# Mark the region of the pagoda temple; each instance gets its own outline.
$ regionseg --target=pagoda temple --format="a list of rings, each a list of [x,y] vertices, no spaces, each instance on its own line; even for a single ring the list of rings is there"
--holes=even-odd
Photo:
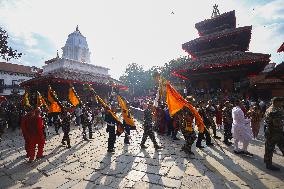
[[[186,82],[187,87],[191,90],[197,89],[206,91],[210,90],[234,92],[242,87],[242,84],[245,84],[248,77],[253,77],[263,70],[266,65],[270,62],[270,55],[266,54],[248,52],[250,43],[252,26],[236,27],[236,20],[235,11],[228,12],[220,15],[216,5],[215,4],[211,19],[207,19],[195,24],[195,28],[198,29],[199,37],[182,45],[182,49],[186,51],[189,55],[189,57],[183,65],[177,67],[173,73],[173,75],[180,77]]]
[[[65,45],[62,49],[64,54],[60,57],[57,51],[57,57],[52,59],[45,61],[42,71],[41,76],[32,79],[24,82],[21,85],[29,89],[29,90],[33,95],[38,90],[43,96],[47,97],[48,84],[56,91],[59,100],[67,100],[68,96],[68,90],[71,85],[74,87],[81,99],[86,99],[91,94],[85,93],[83,84],[89,84],[93,86],[97,93],[103,97],[105,97],[109,95],[114,85],[119,85],[118,81],[110,77],[108,71],[109,69],[105,67],[95,65],[90,63],[90,53],[87,42],[86,37],[83,36],[79,30],[78,25],[75,31],[68,35],[68,38]]]

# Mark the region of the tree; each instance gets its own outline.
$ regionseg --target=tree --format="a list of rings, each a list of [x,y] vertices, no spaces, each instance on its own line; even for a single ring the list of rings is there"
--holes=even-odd
[[[9,61],[11,58],[15,58],[16,59],[22,56],[22,53],[18,53],[17,50],[15,50],[8,46],[8,38],[9,38],[8,34],[5,30],[0,27],[0,54],[1,58],[7,60],[5,61]]]
[[[187,56],[183,56],[185,57],[181,57],[176,59],[171,60],[170,62],[165,64],[161,72],[161,75],[168,80],[173,81],[171,82],[176,82],[181,81],[181,79],[177,77],[172,75],[173,71],[175,71],[177,68],[183,66],[181,65],[185,65],[188,60],[188,57]]]
[[[130,93],[133,93],[134,96],[136,96],[135,94],[143,93],[144,94],[142,86],[141,87],[144,75],[144,71],[142,67],[136,63],[132,63],[128,65],[127,66],[125,73],[120,77],[120,79],[125,85],[129,87]]]
[[[128,86],[129,88],[129,92],[134,96],[141,96],[150,95],[151,91],[155,91],[155,87],[157,87],[155,81],[154,76],[156,72],[161,73],[162,76],[166,79],[171,81],[172,82],[179,82],[182,80],[181,79],[177,77],[172,75],[172,73],[176,68],[186,64],[187,60],[187,57],[182,57],[175,60],[171,60],[170,62],[165,64],[165,65],[160,67],[158,66],[154,66],[147,70],[144,70],[142,66],[137,64],[138,63],[132,63],[128,65],[127,66],[125,73],[120,77],[120,81],[124,83],[124,85]]]

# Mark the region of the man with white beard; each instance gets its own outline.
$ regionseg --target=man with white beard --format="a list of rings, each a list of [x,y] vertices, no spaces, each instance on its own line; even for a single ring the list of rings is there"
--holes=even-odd
[[[232,130],[233,138],[235,139],[234,144],[234,153],[239,154],[245,154],[243,155],[253,156],[253,154],[249,153],[247,150],[249,143],[252,139],[252,131],[250,125],[250,119],[245,118],[244,113],[241,108],[240,105],[241,105],[241,101],[237,100],[235,102],[235,106],[232,110],[232,119],[233,117]],[[243,143],[243,147],[241,150],[238,145],[240,141],[241,142]]]

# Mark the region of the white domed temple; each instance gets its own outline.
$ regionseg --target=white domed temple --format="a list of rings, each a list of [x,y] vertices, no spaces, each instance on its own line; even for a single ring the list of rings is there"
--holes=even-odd
[[[70,85],[74,86],[80,97],[84,98],[86,95],[83,90],[84,89],[83,84],[91,84],[98,93],[105,96],[111,91],[111,87],[115,84],[119,84],[117,80],[111,78],[108,72],[108,68],[91,64],[90,55],[91,54],[89,50],[88,45],[86,38],[82,35],[77,26],[75,31],[68,35],[68,38],[64,47],[62,47],[63,53],[61,58],[57,51],[57,57],[46,61],[40,76],[22,83],[22,87],[23,86],[29,89],[32,93],[38,91],[42,93],[46,98],[47,90],[47,86],[51,85],[53,89],[57,92],[58,97],[63,100],[68,97],[68,90]]]

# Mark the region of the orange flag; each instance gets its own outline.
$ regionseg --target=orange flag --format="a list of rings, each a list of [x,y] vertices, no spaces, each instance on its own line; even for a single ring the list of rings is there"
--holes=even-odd
[[[49,111],[49,113],[56,112],[61,112],[61,108],[58,104],[54,98],[54,92],[49,85],[48,92],[48,100],[51,104],[50,105],[48,113]]]
[[[25,89],[25,92],[23,96],[22,105],[24,106],[31,107],[29,100],[29,95],[27,91]]]
[[[68,94],[69,98],[69,99],[71,103],[73,106],[77,106],[80,102],[77,96],[76,95],[74,90],[76,90],[72,87],[70,87],[69,90],[69,96]]]
[[[186,107],[191,111],[195,118],[200,132],[203,132],[205,127],[202,119],[197,110],[187,101],[171,86],[169,82],[167,82],[166,87],[166,99],[169,110],[170,115],[172,116],[184,107]]]
[[[46,106],[48,109],[48,106],[45,100],[39,92],[37,90],[37,107]]]
[[[117,98],[122,111],[122,115],[125,122],[125,123],[131,127],[131,129],[136,129],[136,127],[134,121],[134,120],[127,107],[126,103],[122,98],[121,96],[117,95]]]

